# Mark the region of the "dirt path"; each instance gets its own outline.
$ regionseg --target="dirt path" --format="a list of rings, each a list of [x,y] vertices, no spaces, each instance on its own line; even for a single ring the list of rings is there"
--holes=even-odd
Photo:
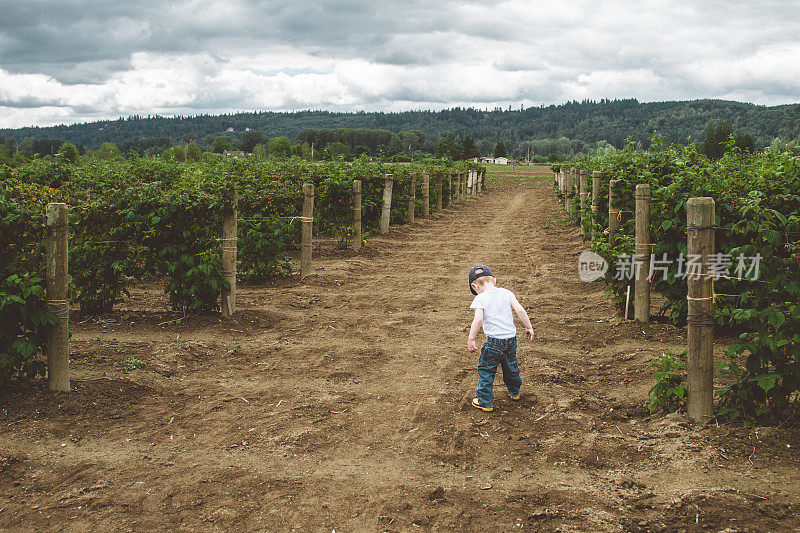
[[[686,332],[667,325],[640,325],[620,320],[604,298],[602,285],[581,283],[575,265],[583,246],[575,227],[563,226],[546,173],[491,183],[485,195],[381,238],[373,238],[361,256],[331,252],[319,259],[310,278],[240,289],[240,311],[231,322],[212,317],[168,324],[160,291],[139,289],[123,311],[73,326],[73,393],[52,395],[40,385],[10,392],[0,413],[0,527],[27,530],[237,530],[382,531],[518,529],[553,531],[790,530],[800,528],[797,473],[800,445],[797,428],[724,426],[693,430],[682,416],[650,418],[643,406],[653,379],[645,365],[657,354],[684,349]],[[524,395],[519,403],[509,401],[498,377],[496,412],[482,413],[469,406],[474,393],[476,356],[465,351],[471,314],[465,273],[474,263],[486,263],[530,311],[538,334],[535,344],[519,343]]]

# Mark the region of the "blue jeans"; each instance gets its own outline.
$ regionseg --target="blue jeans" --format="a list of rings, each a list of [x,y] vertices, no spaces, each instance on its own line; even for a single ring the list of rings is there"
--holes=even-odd
[[[502,369],[504,382],[511,396],[518,396],[523,382],[519,371],[518,360],[516,355],[517,345],[517,338],[502,339],[487,337],[486,341],[482,346],[477,368],[479,377],[476,392],[480,405],[487,407],[493,407],[494,396],[493,391],[493,386],[498,364]]]

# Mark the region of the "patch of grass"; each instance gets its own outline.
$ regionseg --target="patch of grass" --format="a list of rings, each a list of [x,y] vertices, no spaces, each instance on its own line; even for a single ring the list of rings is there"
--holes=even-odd
[[[122,367],[122,372],[126,374],[142,368],[146,366],[146,362],[140,359],[133,357],[126,357],[119,361],[117,364]]]

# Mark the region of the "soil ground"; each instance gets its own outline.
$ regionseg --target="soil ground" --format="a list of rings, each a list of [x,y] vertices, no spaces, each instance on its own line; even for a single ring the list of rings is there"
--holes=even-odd
[[[172,530],[355,531],[535,530],[548,531],[787,531],[800,529],[800,442],[797,425],[693,427],[683,415],[650,416],[644,406],[653,380],[647,365],[654,356],[685,349],[685,330],[661,323],[639,324],[621,319],[604,297],[601,283],[582,283],[577,276],[577,256],[584,247],[576,227],[564,225],[547,168],[490,169],[489,189],[480,196],[381,237],[373,236],[359,255],[329,247],[315,251],[314,275],[239,289],[239,310],[232,320],[206,316],[176,323],[159,286],[139,286],[121,310],[99,318],[72,319],[72,392],[52,394],[41,381],[6,392],[0,412],[0,528],[24,531]],[[484,413],[469,406],[474,394],[477,355],[465,350],[471,314],[465,273],[475,263],[486,263],[531,313],[537,332],[534,344],[520,341],[519,355],[524,383],[521,402],[510,402],[498,375],[494,413]]]

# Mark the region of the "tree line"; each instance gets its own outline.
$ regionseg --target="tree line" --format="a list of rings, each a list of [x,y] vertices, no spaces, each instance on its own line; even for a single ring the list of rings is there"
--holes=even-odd
[[[466,154],[493,155],[500,142],[510,158],[571,159],[580,154],[594,154],[622,148],[629,138],[647,147],[654,130],[668,141],[678,143],[725,138],[731,133],[743,145],[762,150],[776,141],[797,145],[800,140],[800,104],[767,107],[737,102],[714,100],[641,103],[633,99],[572,102],[557,105],[512,109],[455,108],[439,111],[414,111],[398,113],[336,113],[324,111],[303,111],[288,113],[264,112],[181,117],[139,116],[82,124],[0,130],[4,140],[0,145],[0,161],[20,153],[24,157],[54,155],[65,141],[75,145],[81,155],[112,142],[122,154],[157,155],[177,145],[187,149],[193,142],[203,151],[239,150],[252,153],[260,144],[267,153],[291,153],[308,159],[353,158],[360,155],[415,158],[439,153],[458,159]]]

